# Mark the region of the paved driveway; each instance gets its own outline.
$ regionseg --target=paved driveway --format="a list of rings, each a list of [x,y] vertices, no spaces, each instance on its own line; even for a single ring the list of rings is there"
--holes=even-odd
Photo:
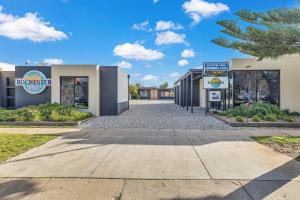
[[[255,135],[283,135],[287,133],[277,130],[246,130],[240,131],[232,130],[214,131],[192,130],[170,130],[134,129],[87,129],[64,135],[42,146],[31,150],[0,165],[0,199],[7,199],[118,199],[118,195],[122,193],[122,199],[219,199],[223,198],[228,199],[297,199],[300,194],[299,188],[300,184],[300,163],[287,156],[276,152],[251,140],[248,136]]]
[[[130,110],[123,113],[119,116],[110,116],[98,117],[88,121],[82,124],[80,128],[139,128],[162,129],[200,129],[205,130],[212,129],[233,129],[233,128],[222,122],[210,116],[205,116],[204,109],[195,108],[195,113],[191,113],[185,109],[177,105],[175,105],[173,101],[145,100],[137,100],[135,101],[131,101]]]

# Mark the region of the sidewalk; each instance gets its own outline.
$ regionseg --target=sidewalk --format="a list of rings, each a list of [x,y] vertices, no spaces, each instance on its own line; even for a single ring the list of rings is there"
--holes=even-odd
[[[212,130],[208,131],[196,130],[165,130],[143,129],[85,129],[68,134],[64,134],[60,137],[14,158],[0,165],[0,199],[112,199],[134,199],[138,200],[157,199],[171,200],[222,199],[232,200],[255,199],[297,199],[300,195],[300,163],[289,157],[253,141],[249,136],[275,135],[300,135],[300,130],[272,130],[264,129],[246,130]]]
[[[47,178],[43,179],[0,179],[0,197],[5,200],[12,199],[47,200],[57,199],[62,200],[121,200],[202,200],[216,200],[220,199],[233,200],[263,200],[261,199],[279,200],[290,199],[295,200],[299,198],[300,194],[300,181],[254,181],[250,182],[246,181],[230,180],[143,180],[105,179],[68,179]]]
[[[30,128],[23,127],[25,128],[21,127],[23,128],[0,128],[0,134],[58,134],[58,135],[80,131],[80,129],[78,128],[34,128],[28,127]]]

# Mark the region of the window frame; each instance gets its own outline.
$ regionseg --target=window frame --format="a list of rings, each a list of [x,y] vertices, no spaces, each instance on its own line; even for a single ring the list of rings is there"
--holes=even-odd
[[[245,74],[245,81],[247,76],[246,73],[249,72],[255,72],[256,92],[256,103],[258,100],[258,82],[261,80],[274,80],[278,81],[278,104],[273,104],[276,105],[281,106],[281,70],[272,69],[270,70],[266,69],[263,69],[259,70],[234,70],[230,71],[232,72],[233,83],[232,86],[233,92],[232,90],[233,106],[234,108],[236,105],[236,98],[235,100],[236,93],[235,89],[236,83],[236,72],[244,72]],[[272,72],[277,72],[278,74],[278,75],[277,79],[271,78],[269,77],[264,79],[259,76],[258,73],[263,71]]]
[[[89,95],[89,76],[60,76],[60,88],[59,86],[60,94],[60,104],[63,105],[61,102],[62,102],[62,92],[61,88],[62,86],[62,82],[63,78],[72,78],[73,80],[73,91],[74,97],[73,95],[74,100],[74,104],[73,107],[77,107],[75,105],[75,89],[76,91],[75,86],[76,88],[75,79],[78,78],[86,78],[87,80],[87,84],[88,82],[87,86],[88,90],[87,91],[88,100],[88,104],[87,108],[81,109],[79,110],[88,110],[90,106],[89,103],[90,98]]]

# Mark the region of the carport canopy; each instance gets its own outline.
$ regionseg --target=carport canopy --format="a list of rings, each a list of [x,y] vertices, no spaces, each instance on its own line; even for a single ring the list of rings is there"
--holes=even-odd
[[[193,104],[194,88],[194,81],[197,80],[201,79],[203,76],[203,70],[201,69],[190,69],[186,74],[181,77],[174,83],[175,93],[175,102],[177,105],[181,105],[182,107],[186,107],[187,111],[189,109],[189,105],[191,106],[191,110],[192,114],[194,111],[193,107],[194,103]],[[190,99],[189,97],[190,95]]]

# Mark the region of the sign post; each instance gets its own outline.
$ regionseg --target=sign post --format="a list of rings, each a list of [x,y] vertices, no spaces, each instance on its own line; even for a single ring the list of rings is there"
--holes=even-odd
[[[205,111],[206,109],[206,116],[209,111],[211,101],[212,102],[216,102],[218,103],[223,102],[223,110],[226,110],[226,89],[228,89],[229,81],[228,75],[229,69],[229,63],[227,62],[204,62],[203,64],[204,84],[204,88],[206,91],[206,106]]]

